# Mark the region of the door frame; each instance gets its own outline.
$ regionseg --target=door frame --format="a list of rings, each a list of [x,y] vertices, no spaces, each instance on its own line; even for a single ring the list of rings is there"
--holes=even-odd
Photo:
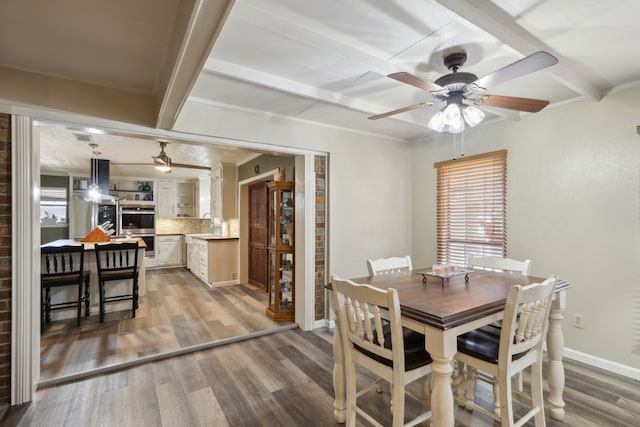
[[[4,105],[0,105],[0,111],[12,115],[12,298],[11,367],[11,406],[32,401],[40,378],[40,332],[39,328],[40,304],[39,280],[40,274],[39,256],[40,238],[39,220],[40,154],[38,124],[59,125],[75,128],[98,128],[110,133],[153,138],[163,137],[203,144],[225,145],[293,155],[297,156],[296,166],[305,166],[296,171],[296,199],[304,201],[296,211],[301,212],[306,220],[296,228],[296,251],[298,255],[296,262],[296,294],[302,297],[296,302],[296,323],[304,330],[311,330],[314,326],[314,278],[313,269],[304,266],[313,266],[314,254],[314,193],[313,188],[314,178],[313,159],[315,155],[327,156],[323,152],[284,146],[276,146],[265,143],[208,136],[156,129],[65,113]]]

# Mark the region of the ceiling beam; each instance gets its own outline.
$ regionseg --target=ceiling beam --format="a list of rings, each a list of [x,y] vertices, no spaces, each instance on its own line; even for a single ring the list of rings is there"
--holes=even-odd
[[[301,97],[309,98],[316,101],[335,105],[359,111],[368,114],[372,112],[382,112],[388,109],[387,107],[353,98],[340,93],[330,91],[295,81],[287,79],[257,70],[210,57],[207,60],[203,71],[223,76],[264,87],[270,89]],[[410,116],[405,115],[403,118],[395,117],[393,118],[407,123],[424,127],[424,121],[413,120]]]
[[[489,0],[435,0],[440,4],[478,28],[490,34],[516,51],[525,56],[540,50],[549,52],[558,58],[559,62],[546,70],[553,78],[578,94],[595,101],[600,100],[603,95],[601,91],[575,72],[581,68],[573,61],[560,55],[549,46],[520,26],[513,17]],[[581,69],[585,75],[588,71]]]
[[[180,110],[186,101],[195,82],[227,18],[233,0],[215,1],[201,0],[179,2],[183,5],[176,16],[176,29],[169,44],[168,60],[165,61],[165,68],[161,74],[164,90],[159,108],[156,126],[162,129],[171,129],[174,125]]]

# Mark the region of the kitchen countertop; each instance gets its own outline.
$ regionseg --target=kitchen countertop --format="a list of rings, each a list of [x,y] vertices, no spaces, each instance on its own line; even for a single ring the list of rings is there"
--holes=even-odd
[[[86,250],[93,251],[96,243],[90,242],[81,242],[76,240],[70,239],[60,239],[41,245],[41,247],[58,247],[66,245],[75,245],[84,244]],[[146,245],[144,240],[140,239],[130,238],[118,238],[110,240],[110,243],[135,242],[137,240],[140,249],[146,249]],[[97,242],[100,243],[108,243],[106,242]]]
[[[190,236],[191,238],[203,240],[226,240],[239,239],[239,237],[224,236],[214,235],[210,233],[202,233],[198,234],[183,234],[186,236]]]

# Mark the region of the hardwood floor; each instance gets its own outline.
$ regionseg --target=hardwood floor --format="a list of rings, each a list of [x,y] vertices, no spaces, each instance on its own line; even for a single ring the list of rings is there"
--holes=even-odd
[[[148,363],[120,371],[40,390],[30,405],[11,408],[0,424],[4,426],[38,427],[55,425],[78,426],[337,426],[333,418],[332,353],[332,331],[325,328],[310,332],[295,329],[215,348]],[[547,427],[640,426],[640,383],[566,359],[565,419],[561,422],[547,418]],[[456,408],[456,427],[480,427],[493,426],[494,422],[483,415]],[[389,391],[386,386],[381,394],[373,392],[365,396],[367,406],[376,408],[385,425],[390,425],[387,410]],[[491,404],[490,389],[479,382],[478,397],[485,404]],[[421,403],[407,397],[407,418]],[[363,371],[358,380],[366,379]]]
[[[129,312],[107,312],[104,323],[99,323],[99,315],[95,311],[88,319],[83,317],[80,327],[76,326],[75,318],[64,321],[56,321],[46,326],[41,335],[41,384],[46,385],[55,380],[75,379],[83,374],[125,363],[130,365],[139,361],[152,360],[160,355],[197,349],[206,344],[280,328],[287,323],[271,321],[265,314],[269,296],[262,290],[250,285],[237,285],[209,288],[184,268],[148,270],[146,274],[146,293],[141,299],[134,319]]]

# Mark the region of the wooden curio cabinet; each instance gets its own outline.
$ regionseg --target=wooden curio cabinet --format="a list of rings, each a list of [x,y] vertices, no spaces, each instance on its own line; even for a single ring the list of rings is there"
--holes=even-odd
[[[266,310],[267,317],[277,321],[294,321],[295,317],[294,264],[294,182],[286,181],[276,181],[268,183],[269,197],[269,243],[268,247],[269,269],[268,275],[269,297],[269,305]]]

